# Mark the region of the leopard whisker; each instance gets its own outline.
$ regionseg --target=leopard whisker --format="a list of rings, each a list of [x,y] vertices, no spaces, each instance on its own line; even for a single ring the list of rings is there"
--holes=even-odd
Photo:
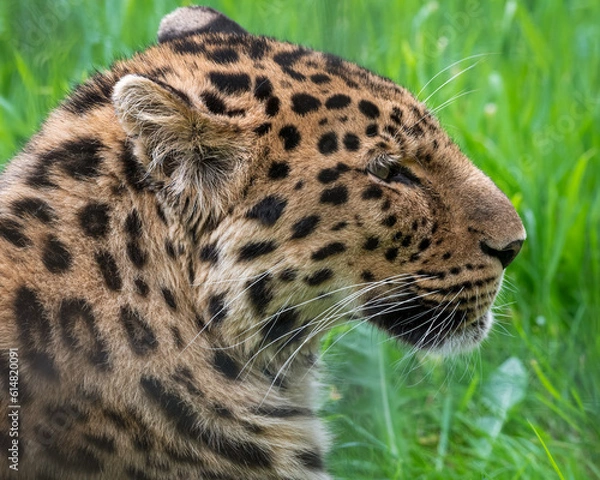
[[[424,345],[427,340],[428,335],[432,332],[432,327],[434,327],[434,324],[440,317],[444,312],[447,306],[451,304],[463,290],[462,287],[451,300],[447,303],[445,300],[435,307],[428,311],[435,311],[441,306],[441,310],[435,315],[437,316],[432,317],[427,320],[430,325],[425,333],[417,343],[416,348],[421,349]],[[442,332],[446,324],[449,320],[452,314],[459,306],[458,302],[454,308],[453,312],[445,318],[439,326],[438,325],[439,332]],[[408,324],[408,321],[413,321],[420,316],[425,315],[422,313],[406,319]],[[412,329],[404,333],[409,334],[417,329],[421,327],[421,325],[417,325]]]
[[[479,54],[474,54],[456,61],[442,69],[436,74],[427,82],[425,84],[421,89],[416,95],[417,98],[419,98],[425,89],[438,77],[445,72],[449,70],[455,66],[463,62],[477,58],[484,57],[492,55],[498,55],[495,53],[483,53]],[[425,99],[424,103],[427,101]]]
[[[260,329],[264,323],[266,323],[278,315],[285,312],[311,303],[348,289],[366,285],[370,288],[373,282],[365,282],[367,283],[355,284],[339,288],[331,292],[328,292],[303,302],[292,305],[287,308],[279,309],[271,315],[262,319],[247,329],[244,333],[254,328]],[[347,295],[319,315],[325,315],[331,308],[335,308],[337,304],[345,301],[348,297]],[[364,293],[364,288],[358,292],[358,295]]]
[[[290,356],[283,364],[278,371],[274,378],[274,380],[269,390],[270,391],[274,383],[291,364],[296,355],[300,352],[304,345],[310,341],[331,325],[331,318],[325,318],[319,328],[309,334],[299,347],[294,350]],[[372,316],[363,320],[363,322],[369,321]],[[308,325],[302,326],[304,327],[309,326]],[[309,370],[313,367],[311,367],[307,370]]]
[[[228,306],[224,305],[221,309],[212,316],[188,343],[178,354],[178,358],[182,355],[209,326],[224,310]],[[278,264],[277,264],[272,267],[258,276],[258,277],[255,281],[248,285],[229,302],[232,303],[240,297],[254,285],[263,278],[271,272]],[[210,348],[208,349],[214,350],[214,348]]]
[[[316,317],[309,322],[296,328],[285,334],[286,336],[291,335],[291,339],[297,333],[316,324],[329,322],[332,318],[336,319],[346,317],[348,313],[344,312],[331,317],[329,312],[335,312],[339,311],[349,303],[366,292],[378,286],[385,281],[379,282],[369,282],[352,285],[353,288],[360,286],[367,285],[353,294],[343,298],[322,312]],[[256,357],[266,349],[272,345],[280,341],[282,336],[270,342],[269,344],[259,350],[249,361]],[[284,311],[280,309],[266,320],[261,320],[260,324],[265,322]],[[310,301],[300,303],[289,308],[296,308],[301,305],[309,303]],[[289,343],[289,339],[276,353],[279,353]],[[347,289],[347,286],[336,290],[339,291]],[[324,317],[322,320],[318,317]],[[249,364],[247,363],[244,368]],[[321,326],[319,325],[317,329]]]
[[[454,102],[459,98],[475,92],[479,90],[477,89],[473,89],[471,90],[464,90],[453,96],[448,99],[433,109],[432,108],[432,113],[435,114],[439,113],[442,110]]]
[[[328,297],[333,294],[341,292],[345,290],[361,287],[361,289],[349,296],[346,296],[322,312],[315,319],[327,315],[330,310],[337,308],[337,305],[343,303],[347,303],[349,299],[353,299],[366,293],[371,290],[376,288],[383,284],[398,283],[399,278],[409,277],[413,277],[415,276],[401,275],[397,275],[397,276],[376,282],[367,282],[341,287],[334,290],[315,297],[306,301],[294,304],[287,308],[277,310],[275,313],[263,319],[250,327],[251,328],[259,328],[265,323],[269,321],[276,316],[289,310],[305,306],[311,303]],[[405,287],[415,282],[409,283],[404,282],[400,284]]]
[[[426,104],[431,98],[433,96],[439,91],[457,78],[475,67],[482,61],[479,60],[467,67],[461,70],[455,74],[446,81],[432,92],[424,101],[422,102]]]
[[[354,326],[349,330],[343,333],[331,343],[331,344],[326,350],[321,353],[325,355],[330,348],[331,348],[339,341],[345,336],[355,329],[356,328],[365,323],[368,323],[371,319],[375,317],[376,314],[375,314],[362,318],[355,326]],[[392,304],[395,305],[399,305],[396,303]],[[431,294],[433,293],[432,291]],[[396,310],[399,311],[401,310]]]

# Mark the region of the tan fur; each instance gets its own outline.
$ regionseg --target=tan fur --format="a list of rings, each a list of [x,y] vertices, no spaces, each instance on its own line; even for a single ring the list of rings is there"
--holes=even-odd
[[[157,45],[89,81],[49,117],[39,133],[9,165],[0,182],[0,352],[19,347],[22,402],[20,478],[35,478],[41,472],[54,479],[164,478],[328,479],[320,461],[328,449],[327,435],[315,416],[316,356],[321,335],[339,322],[361,316],[417,346],[451,352],[477,345],[491,327],[490,308],[502,280],[501,251],[516,252],[525,235],[520,220],[506,197],[460,152],[434,118],[404,89],[354,65],[274,40],[216,32],[185,37],[193,29],[171,22],[174,40]],[[390,308],[400,316],[409,299],[427,302],[432,324],[416,339],[386,316]],[[402,164],[411,174],[387,182],[368,172],[391,170]],[[49,220],[40,209],[24,213],[14,205],[29,198],[52,209]],[[328,100],[339,94],[349,96],[348,106],[328,108]],[[317,223],[301,236],[298,221],[315,215]],[[214,74],[231,74],[219,90]],[[0,403],[9,401],[3,383]],[[207,91],[223,103],[210,104]],[[0,432],[7,432],[6,419],[1,419]],[[49,361],[50,371],[35,361]],[[4,454],[0,471],[8,471]],[[266,250],[257,255],[256,241]],[[373,124],[377,133],[365,134]],[[453,309],[463,313],[451,319]]]

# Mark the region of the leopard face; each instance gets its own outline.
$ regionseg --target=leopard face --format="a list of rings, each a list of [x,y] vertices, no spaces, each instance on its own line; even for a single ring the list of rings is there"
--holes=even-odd
[[[76,90],[48,119],[41,131],[7,169],[0,182],[0,348],[21,348],[23,380],[29,387],[25,434],[30,435],[28,473],[43,471],[52,478],[174,478],[297,478],[326,479],[322,460],[327,439],[312,412],[311,378],[321,335],[344,320],[363,319],[416,348],[449,353],[471,348],[484,339],[492,324],[491,308],[506,268],[519,252],[526,235],[519,217],[504,194],[465,157],[422,103],[392,82],[334,56],[246,33],[241,27],[212,9],[189,7],[164,18],[158,45],[91,78]],[[68,412],[61,428],[55,426],[57,408]]]

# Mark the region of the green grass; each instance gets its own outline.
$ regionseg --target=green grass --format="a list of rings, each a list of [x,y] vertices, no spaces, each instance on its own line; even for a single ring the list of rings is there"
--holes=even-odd
[[[234,18],[252,32],[266,34],[326,50],[355,61],[410,88],[438,112],[443,123],[465,152],[506,192],[521,213],[529,236],[521,256],[508,270],[506,287],[499,301],[499,324],[480,352],[447,361],[411,356],[375,331],[364,327],[339,329],[325,340],[327,376],[323,413],[337,439],[328,461],[332,472],[338,479],[600,479],[600,188],[600,93],[600,3],[591,1],[495,2],[449,0],[444,2],[392,1],[223,0],[205,2]],[[160,17],[175,7],[176,1],[108,0],[95,2],[26,0],[0,3],[0,163],[16,153],[65,94],[92,71],[153,42]]]

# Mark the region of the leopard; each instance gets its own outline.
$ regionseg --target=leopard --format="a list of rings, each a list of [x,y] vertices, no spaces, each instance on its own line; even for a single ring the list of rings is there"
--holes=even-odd
[[[325,461],[332,439],[318,413],[321,338],[335,326],[352,321],[368,323],[415,350],[445,355],[473,349],[487,336],[494,321],[491,311],[506,269],[519,252],[527,234],[509,198],[465,156],[427,107],[406,89],[388,79],[331,54],[250,33],[225,15],[208,7],[192,6],[177,9],[162,19],[155,45],[88,77],[49,116],[25,147],[8,163],[0,179],[0,405],[12,407],[0,420],[0,477],[45,480],[117,479],[292,480],[330,480]]]

